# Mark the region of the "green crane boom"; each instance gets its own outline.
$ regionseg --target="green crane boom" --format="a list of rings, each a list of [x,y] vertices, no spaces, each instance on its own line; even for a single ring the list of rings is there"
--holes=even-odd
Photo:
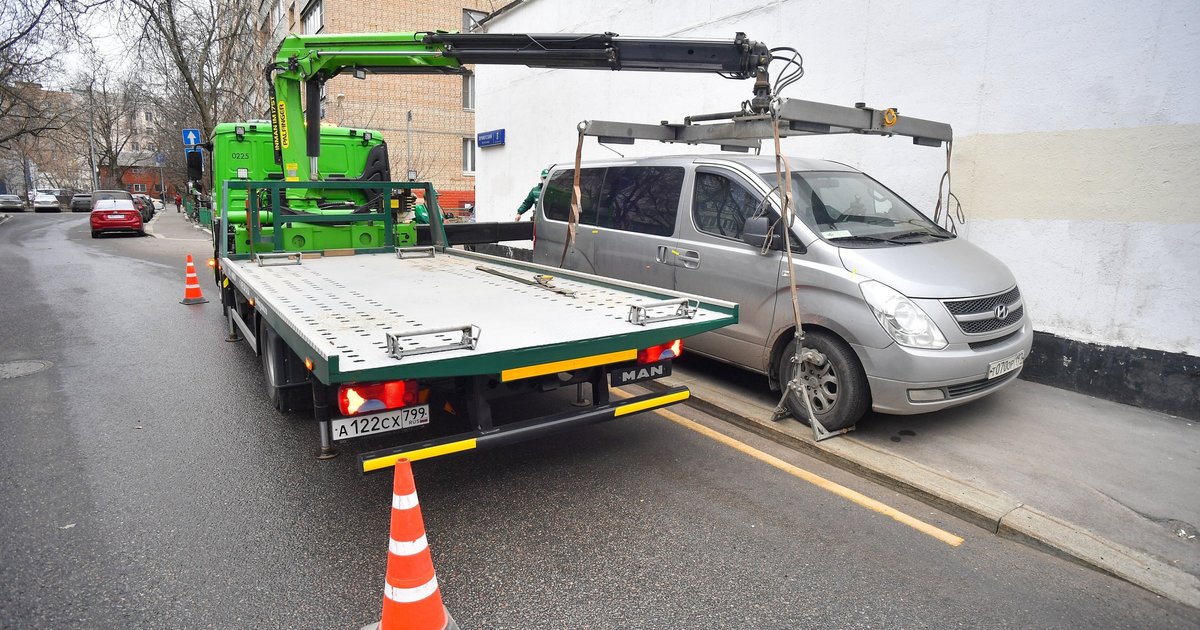
[[[710,40],[622,37],[612,34],[463,34],[432,32],[316,35],[289,35],[284,39],[266,73],[271,96],[271,118],[276,158],[287,181],[321,180],[316,164],[320,149],[320,117],[318,104],[323,83],[345,71],[363,79],[366,73],[391,74],[465,74],[464,64],[498,64],[548,68],[713,73],[736,79],[756,78],[751,108],[764,112],[771,97],[767,69],[772,55],[764,44],[748,40],[741,32],[732,40]],[[303,142],[297,129],[305,129]],[[302,100],[310,105],[306,112],[302,104]]]

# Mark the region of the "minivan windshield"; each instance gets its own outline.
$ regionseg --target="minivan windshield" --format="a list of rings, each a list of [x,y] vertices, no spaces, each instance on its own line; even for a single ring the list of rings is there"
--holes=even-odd
[[[912,206],[878,182],[859,172],[819,171],[791,172],[793,197],[797,217],[823,239],[840,246],[855,246],[906,245],[953,238],[952,234],[936,225]],[[760,172],[761,177],[772,186],[777,185],[777,172]]]

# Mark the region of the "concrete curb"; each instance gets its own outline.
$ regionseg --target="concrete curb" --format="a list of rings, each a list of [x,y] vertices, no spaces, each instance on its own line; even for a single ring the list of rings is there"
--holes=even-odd
[[[647,383],[650,388],[659,390],[681,385],[689,386],[693,392],[688,404],[708,414],[891,488],[998,535],[1114,576],[1179,603],[1200,609],[1200,579],[1159,559],[1096,535],[1084,528],[1047,514],[1008,495],[977,487],[946,475],[906,458],[887,452],[845,436],[816,443],[809,427],[791,419],[775,423],[770,420],[771,410],[726,391],[706,391],[703,383],[673,376]]]

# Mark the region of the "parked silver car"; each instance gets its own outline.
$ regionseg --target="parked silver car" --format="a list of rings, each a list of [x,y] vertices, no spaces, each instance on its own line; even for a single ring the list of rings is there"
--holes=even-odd
[[[0,211],[7,211],[20,212],[24,211],[24,203],[20,196],[11,194],[0,195]]]
[[[62,208],[59,199],[55,196],[51,194],[38,192],[34,197],[32,205],[35,212],[61,212]]]
[[[818,419],[829,430],[853,425],[868,409],[895,414],[923,413],[964,403],[994,392],[1017,377],[1032,344],[1032,327],[1015,279],[1005,264],[972,244],[940,228],[903,199],[866,174],[834,162],[791,158],[793,195],[799,220],[792,227],[793,257],[807,344],[830,359],[822,366],[801,366]],[[774,389],[791,378],[794,335],[787,256],[784,252],[774,157],[713,155],[624,159],[584,164],[580,174],[581,218],[576,241],[565,262],[567,268],[740,303],[740,323],[688,339],[686,349],[767,375]],[[536,209],[535,262],[558,266],[564,249],[574,165],[553,168]],[[804,418],[802,397],[789,400],[795,414]]]

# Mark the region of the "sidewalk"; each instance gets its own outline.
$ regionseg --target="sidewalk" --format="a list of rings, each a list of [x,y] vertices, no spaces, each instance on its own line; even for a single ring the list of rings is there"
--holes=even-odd
[[[205,240],[212,241],[208,231],[202,229],[186,218],[187,215],[181,212],[177,212],[175,204],[167,203],[162,210],[158,211],[150,222],[146,224],[146,232],[154,237],[175,240]]]
[[[1197,423],[1021,380],[991,396],[961,407],[919,416],[867,415],[854,433],[815,443],[810,428],[790,418],[774,424],[770,420],[777,398],[767,390],[764,378],[685,354],[662,386],[687,385],[693,392],[692,403],[710,413],[875,480],[992,531],[1112,574],[1176,601],[1200,608],[1200,427]]]

